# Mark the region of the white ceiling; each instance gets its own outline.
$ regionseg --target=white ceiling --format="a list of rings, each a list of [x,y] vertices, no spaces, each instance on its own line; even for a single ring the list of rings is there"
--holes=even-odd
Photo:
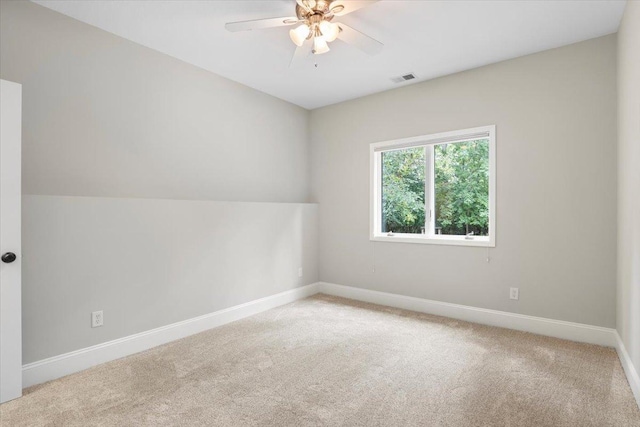
[[[308,109],[315,108],[394,88],[407,83],[395,84],[389,79],[413,71],[420,81],[616,32],[624,10],[625,1],[552,1],[548,0],[536,1],[419,1],[382,0],[338,19],[385,44],[382,53],[371,57],[338,40],[332,43],[330,53],[315,56],[298,68],[288,68],[295,47],[288,37],[288,27],[233,33],[224,30],[225,22],[294,15],[295,0],[251,1],[162,1],[38,0],[39,4],[128,39]]]

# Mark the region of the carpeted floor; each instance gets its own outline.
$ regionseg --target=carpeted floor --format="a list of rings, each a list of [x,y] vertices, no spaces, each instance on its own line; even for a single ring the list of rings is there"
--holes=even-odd
[[[640,426],[640,414],[614,349],[582,344],[320,295],[264,313],[27,390],[24,397],[0,406],[1,426],[248,426],[294,426],[317,425],[346,426]]]

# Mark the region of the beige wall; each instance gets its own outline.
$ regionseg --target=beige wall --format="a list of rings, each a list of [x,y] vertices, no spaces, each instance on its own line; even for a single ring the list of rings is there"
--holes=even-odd
[[[640,2],[628,1],[618,36],[618,129],[619,143],[618,162],[619,166],[618,175],[618,289],[617,312],[617,329],[637,371],[640,372]]]
[[[449,302],[608,327],[615,327],[616,259],[616,35],[611,35],[315,110],[311,114],[312,197],[319,203],[320,237],[320,279],[324,281]],[[496,249],[375,242],[369,242],[369,144],[373,142],[493,124],[497,125],[497,244]],[[509,287],[520,287],[520,301],[509,300]]]

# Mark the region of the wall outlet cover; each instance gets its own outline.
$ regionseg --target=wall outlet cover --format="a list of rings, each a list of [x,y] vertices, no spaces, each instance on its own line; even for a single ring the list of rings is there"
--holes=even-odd
[[[92,328],[103,326],[103,311],[96,311],[91,313],[91,324]]]

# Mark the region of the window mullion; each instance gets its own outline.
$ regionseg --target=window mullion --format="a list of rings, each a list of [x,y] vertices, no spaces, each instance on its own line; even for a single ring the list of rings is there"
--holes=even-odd
[[[424,232],[426,235],[430,235],[430,217],[429,202],[430,198],[429,185],[430,187],[429,180],[430,169],[429,164],[429,150],[428,146],[424,146],[424,157],[425,161],[424,168],[424,191],[425,215]]]
[[[434,149],[434,145],[427,146],[428,153],[429,173],[428,179],[425,180],[429,183],[429,197],[428,201],[429,215],[429,225],[428,234],[432,236],[435,235],[435,166]]]
[[[384,172],[383,153],[375,153],[376,173],[376,181],[375,185],[377,193],[377,203],[376,214],[377,230],[380,234],[386,232],[384,228],[384,224],[385,220],[383,209],[383,197],[384,199],[383,184],[382,177]]]
[[[425,225],[425,234],[431,237],[434,233],[434,227],[433,223],[434,219],[433,202],[433,145],[427,145],[424,147],[425,153]]]

